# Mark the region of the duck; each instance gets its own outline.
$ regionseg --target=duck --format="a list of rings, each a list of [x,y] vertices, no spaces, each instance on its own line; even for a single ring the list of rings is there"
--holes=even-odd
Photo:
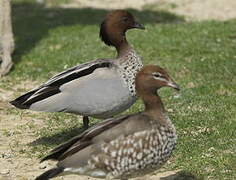
[[[76,174],[89,176],[97,178],[118,179],[127,180],[125,179],[141,176],[158,169],[169,159],[176,145],[177,137],[176,130],[168,116],[161,99],[158,94],[158,90],[163,87],[170,87],[179,90],[179,86],[177,85],[163,68],[155,65],[147,65],[138,72],[135,81],[137,94],[142,100],[144,104],[144,110],[140,112],[107,119],[99,123],[88,129],[81,134],[72,138],[68,141],[52,150],[50,154],[43,158],[40,162],[47,160],[52,160],[57,161],[57,166],[49,170],[39,176],[34,180],[46,180],[58,176],[69,174]]]
[[[53,112],[63,112],[77,114],[83,116],[83,124],[86,129],[89,125],[89,117],[104,119],[112,117],[117,114],[126,110],[136,101],[135,80],[135,75],[141,68],[143,66],[141,58],[129,44],[126,38],[126,32],[130,29],[145,29],[145,27],[135,20],[134,16],[126,10],[115,10],[108,13],[105,18],[100,27],[100,38],[105,44],[116,48],[117,54],[117,58],[98,59],[70,68],[54,76],[38,87],[24,94],[9,103],[20,109],[28,109],[36,111]]]

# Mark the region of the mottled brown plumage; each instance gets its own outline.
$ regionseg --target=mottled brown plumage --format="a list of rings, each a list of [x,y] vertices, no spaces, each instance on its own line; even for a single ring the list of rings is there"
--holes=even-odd
[[[134,114],[121,116],[117,118],[109,119],[98,124],[76,137],[54,149],[51,154],[44,158],[43,160],[53,159],[59,161],[56,168],[53,169],[46,172],[37,178],[37,180],[48,179],[64,173],[75,173],[100,178],[107,178],[111,179],[116,178],[127,179],[131,177],[139,176],[158,169],[170,156],[175,146],[177,137],[175,129],[165,111],[161,100],[156,91],[163,86],[168,86],[177,89],[179,89],[177,85],[169,76],[164,69],[157,66],[150,65],[141,69],[141,70],[136,77],[136,89],[138,94],[145,104],[145,111]]]

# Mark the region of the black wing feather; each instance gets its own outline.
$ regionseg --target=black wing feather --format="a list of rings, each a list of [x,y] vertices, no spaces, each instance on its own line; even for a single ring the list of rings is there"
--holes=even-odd
[[[51,169],[45,172],[39,176],[38,177],[37,176],[35,180],[47,180],[52,178],[56,176],[64,171],[64,168],[60,167],[56,167],[56,168]]]
[[[35,90],[33,90],[19,97],[12,101],[10,101],[10,105],[11,104],[20,109],[27,109],[30,107],[27,105],[23,103],[31,96],[35,93],[36,93],[38,89]]]

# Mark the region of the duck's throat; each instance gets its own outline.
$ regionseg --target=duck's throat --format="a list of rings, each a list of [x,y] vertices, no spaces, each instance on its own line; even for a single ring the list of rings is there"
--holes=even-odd
[[[117,44],[116,44],[115,48],[116,46],[117,53],[117,57],[120,58],[124,56],[132,49],[126,40],[127,39],[124,39],[121,41]]]
[[[164,106],[160,97],[158,96],[160,95],[155,94],[151,94],[150,92],[142,96],[143,102],[144,100],[145,107],[145,111],[150,112],[164,113],[165,111]]]
[[[145,107],[145,112],[148,116],[152,117],[150,118],[157,121],[161,124],[165,125],[170,123],[170,121],[167,114],[166,113],[164,106],[160,97],[158,96],[160,95],[153,94],[149,92],[150,93],[144,93],[146,94],[141,97],[143,99]]]

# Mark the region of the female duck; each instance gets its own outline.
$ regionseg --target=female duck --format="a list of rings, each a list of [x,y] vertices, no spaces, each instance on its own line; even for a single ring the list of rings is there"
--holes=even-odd
[[[116,59],[99,59],[91,62],[85,63],[69,69],[53,77],[48,81],[37,88],[19,97],[10,103],[18,108],[23,109],[29,109],[37,111],[54,112],[65,112],[83,115],[84,126],[88,128],[88,115],[97,118],[108,118],[129,108],[136,101],[136,95],[134,82],[135,76],[142,66],[141,59],[127,42],[125,34],[128,29],[136,28],[143,29],[145,28],[135,21],[134,17],[129,12],[121,10],[118,10],[108,13],[104,21],[101,25],[100,32],[100,36],[103,42],[108,45],[116,48],[118,54]]]
[[[71,173],[75,173],[100,178],[106,178],[110,179],[117,178],[125,179],[146,174],[159,168],[170,156],[175,146],[177,137],[175,128],[168,117],[166,113],[162,102],[156,91],[164,86],[168,86],[178,90],[179,88],[175,82],[171,79],[164,69],[157,66],[150,66],[152,65],[144,67],[137,75],[136,80],[136,89],[138,94],[143,101],[145,106],[145,111],[134,114],[122,116],[104,121],[87,130],[80,135],[61,145],[53,150],[50,155],[46,156],[42,161],[50,159],[58,161],[57,167],[49,170],[35,179],[38,180],[44,180],[52,178],[56,176]]]

